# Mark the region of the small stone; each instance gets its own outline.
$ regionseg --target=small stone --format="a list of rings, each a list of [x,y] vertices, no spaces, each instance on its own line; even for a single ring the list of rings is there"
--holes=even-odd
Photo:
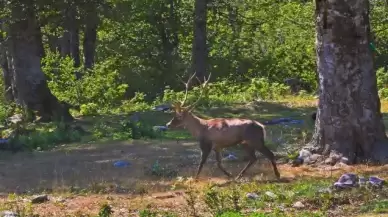
[[[303,159],[305,159],[311,156],[312,155],[311,152],[305,149],[302,149],[299,153],[299,157]]]
[[[247,192],[246,197],[250,199],[255,199],[260,198],[258,197],[260,196],[255,193],[248,193]]]
[[[177,195],[171,194],[168,194],[164,195],[160,195],[153,197],[156,199],[166,199],[173,198]]]
[[[335,165],[336,161],[336,160],[331,157],[327,158],[324,162],[325,164],[334,165]]]
[[[266,194],[266,195],[272,198],[276,198],[278,196],[272,192],[268,191],[264,193]]]
[[[16,213],[11,211],[3,211],[1,214],[2,217],[18,217],[20,216]]]
[[[303,164],[304,160],[303,159],[298,157],[297,159],[296,157],[296,159],[291,162],[293,163],[291,163],[293,167],[299,166]]]
[[[349,163],[349,159],[346,157],[342,157],[340,160],[341,163],[348,165]]]
[[[341,167],[348,167],[350,166],[342,162],[340,162],[336,164],[336,166]]]
[[[43,203],[49,200],[47,195],[38,195],[31,199],[31,203],[35,204],[38,203]]]
[[[332,193],[332,189],[328,187],[329,188],[322,188],[318,190],[318,193]]]
[[[65,198],[59,197],[55,199],[55,202],[59,203],[63,203],[67,200]]]
[[[310,157],[310,161],[316,162],[316,161],[322,157],[322,155],[318,154],[312,154]]]
[[[302,202],[298,201],[294,203],[293,206],[295,208],[304,208],[305,206]]]

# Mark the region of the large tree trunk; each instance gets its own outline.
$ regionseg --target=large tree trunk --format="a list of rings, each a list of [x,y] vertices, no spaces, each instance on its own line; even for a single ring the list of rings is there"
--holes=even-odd
[[[34,8],[33,1],[29,0],[23,5],[12,5],[11,12],[12,19],[9,24],[8,33],[9,40],[7,46],[11,61],[9,69],[13,77],[12,82],[17,91],[14,95],[16,102],[29,110],[34,110],[38,112],[42,119],[47,121],[52,120],[62,120],[67,121],[73,119],[69,112],[57,99],[50,91],[47,85],[46,78],[41,69],[41,59],[39,49],[39,41],[37,40],[38,30],[34,12]]]
[[[192,52],[192,69],[196,74],[202,82],[207,73],[207,62],[208,56],[207,43],[206,45],[207,39],[206,25],[207,21],[207,0],[195,0],[194,25],[194,36]]]
[[[334,163],[340,159],[349,163],[357,163],[366,160],[383,163],[388,162],[388,146],[387,139],[380,109],[380,101],[378,94],[372,52],[369,47],[370,35],[369,10],[369,0],[316,0],[316,21],[317,41],[316,45],[320,92],[319,97],[319,105],[313,138],[307,148],[314,152],[328,156],[326,163]]]

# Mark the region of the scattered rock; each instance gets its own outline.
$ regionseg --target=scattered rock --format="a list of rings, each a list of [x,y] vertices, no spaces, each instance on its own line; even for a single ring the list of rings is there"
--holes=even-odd
[[[382,187],[385,182],[384,180],[374,176],[371,176],[367,182],[367,184],[372,186],[373,187]]]
[[[246,196],[247,198],[252,199],[258,199],[259,197],[260,196],[255,193],[247,193]]]
[[[239,159],[233,154],[229,154],[229,155],[223,158],[224,160],[229,161],[233,161]]]
[[[165,194],[167,195],[162,195],[154,196],[155,199],[166,199],[173,198],[177,195],[171,194]]]
[[[339,178],[337,182],[334,183],[334,186],[337,188],[346,188],[355,187],[357,184],[358,176],[356,174],[350,173],[345,173]]]
[[[67,200],[66,199],[61,197],[56,197],[58,198],[54,198],[54,201],[58,203],[63,203]]]
[[[305,159],[311,156],[313,154],[311,152],[305,149],[302,149],[299,153],[299,157],[303,159]]]
[[[310,156],[310,160],[315,162],[322,158],[323,156],[319,154],[314,154]]]
[[[20,216],[16,213],[11,211],[3,211],[1,214],[2,217],[18,217]]]
[[[341,167],[348,167],[350,166],[342,162],[340,162],[336,164],[336,166]]]
[[[337,164],[336,163],[336,160],[334,158],[331,157],[327,158],[324,162],[324,164],[333,165]]]
[[[361,186],[365,186],[363,185],[367,184],[367,179],[364,177],[360,176],[359,179],[358,183],[360,187]]]
[[[340,162],[347,165],[349,164],[349,159],[345,157],[341,157]]]
[[[329,187],[327,188],[322,188],[318,190],[318,193],[332,193],[333,192],[331,188]]]
[[[114,167],[121,168],[125,167],[130,166],[130,162],[123,160],[118,160],[120,161],[116,161],[113,165]]]
[[[318,160],[322,158],[322,155],[318,154],[313,154],[304,159],[304,163],[307,164],[313,164],[317,162]]]
[[[14,124],[16,124],[23,121],[23,115],[21,114],[16,114],[8,118],[8,121]]]
[[[298,209],[303,208],[306,206],[302,203],[303,202],[298,201],[294,203],[293,206],[295,208],[300,208]]]
[[[31,199],[31,203],[34,204],[39,203],[43,203],[49,200],[47,195],[38,195]]]
[[[277,198],[277,195],[272,192],[268,191],[264,193],[266,194],[266,195],[272,198]]]
[[[294,167],[302,165],[304,161],[303,159],[298,157],[297,159],[296,157],[296,159],[292,161],[292,166]]]

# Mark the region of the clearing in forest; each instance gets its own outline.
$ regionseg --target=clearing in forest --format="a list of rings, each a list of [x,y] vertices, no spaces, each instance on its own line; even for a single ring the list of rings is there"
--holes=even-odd
[[[193,182],[187,179],[195,174],[200,156],[199,146],[183,132],[168,132],[161,138],[149,140],[115,141],[93,142],[86,144],[67,144],[50,151],[9,154],[2,154],[0,162],[0,174],[1,210],[14,210],[29,216],[33,213],[42,216],[95,216],[110,209],[103,205],[108,203],[113,210],[112,216],[153,216],[157,214],[161,216],[215,216],[217,212],[222,216],[363,216],[371,212],[379,216],[388,211],[388,191],[385,187],[381,189],[356,189],[337,192],[327,190],[338,177],[346,171],[368,176],[373,175],[386,179],[388,167],[363,165],[357,166],[345,166],[291,167],[284,158],[303,144],[308,141],[313,125],[309,115],[314,110],[315,100],[296,101],[291,104],[285,100],[277,103],[262,102],[225,108],[216,108],[196,113],[203,116],[214,117],[237,117],[252,118],[261,122],[280,117],[289,117],[303,120],[304,123],[267,125],[268,134],[267,143],[279,156],[279,170],[283,180],[277,183],[268,160],[260,155],[258,162],[251,167],[237,185],[229,180],[215,165],[215,159],[213,152],[204,167],[198,182]],[[235,176],[245,165],[244,152],[235,148],[225,150],[224,154],[234,153],[238,160],[224,160],[222,165]],[[144,120],[154,125],[165,124],[171,116],[167,113],[157,112],[141,113]],[[29,199],[37,194],[48,194],[50,200],[40,204],[29,205]],[[102,117],[90,117],[77,120],[87,128]],[[125,167],[114,167],[114,162],[124,160],[130,163]],[[103,117],[109,122],[114,125],[116,121],[127,117]],[[382,112],[386,111],[388,103],[382,102]]]

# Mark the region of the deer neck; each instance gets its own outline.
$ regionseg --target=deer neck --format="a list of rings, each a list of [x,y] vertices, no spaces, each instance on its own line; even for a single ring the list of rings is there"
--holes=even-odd
[[[201,136],[202,132],[206,127],[206,120],[200,118],[195,115],[190,113],[187,117],[185,123],[185,128],[189,131],[192,136],[198,139]]]

